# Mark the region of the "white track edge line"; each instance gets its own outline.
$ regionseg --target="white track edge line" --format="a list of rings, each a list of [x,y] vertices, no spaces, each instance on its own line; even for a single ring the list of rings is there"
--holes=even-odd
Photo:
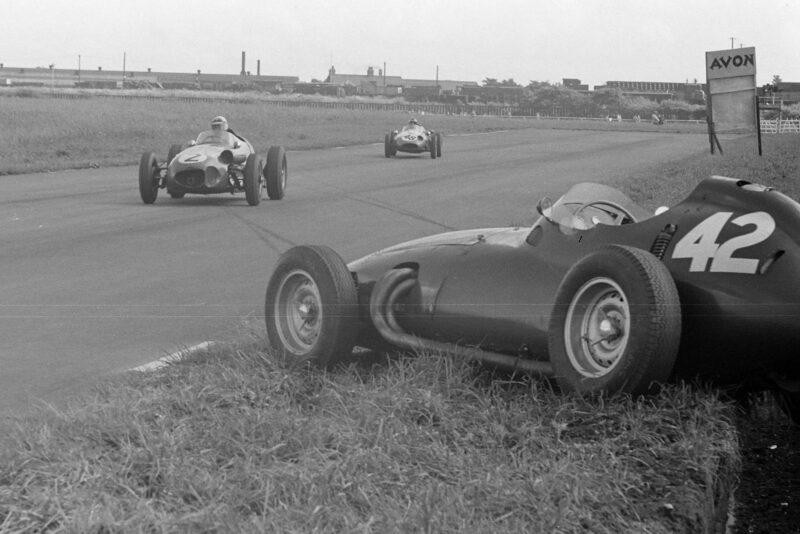
[[[205,341],[198,344],[174,352],[149,363],[129,369],[129,371],[146,372],[152,371],[166,366],[172,363],[179,361],[196,352],[208,349],[214,342]]]

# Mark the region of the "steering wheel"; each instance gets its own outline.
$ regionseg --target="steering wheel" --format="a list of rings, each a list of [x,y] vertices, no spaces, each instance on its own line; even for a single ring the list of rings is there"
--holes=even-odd
[[[615,202],[606,200],[596,200],[583,203],[575,212],[575,217],[580,217],[582,212],[589,207],[594,206],[604,206],[609,207],[619,212],[622,216],[618,217],[616,220],[617,225],[621,225],[623,220],[626,218],[633,222],[638,222],[635,216],[626,208]]]

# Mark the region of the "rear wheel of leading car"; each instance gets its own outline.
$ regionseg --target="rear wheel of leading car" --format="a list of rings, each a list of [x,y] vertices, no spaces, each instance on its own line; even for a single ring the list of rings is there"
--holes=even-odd
[[[252,152],[246,160],[244,171],[244,182],[246,199],[249,205],[256,206],[260,203],[264,186],[264,181],[262,177],[264,166],[263,158]]]
[[[437,156],[437,157],[441,157],[442,155],[442,150],[441,152],[442,146],[442,138],[441,134],[437,132],[436,135]]]
[[[350,355],[354,346],[358,329],[358,303],[356,287],[351,274],[342,258],[331,249],[323,246],[298,246],[290,249],[281,256],[267,286],[265,312],[267,336],[270,346],[281,355],[297,363],[312,362],[322,366],[331,366]]]
[[[145,204],[153,204],[157,198],[158,190],[159,170],[156,158],[153,152],[144,152],[140,158],[139,171],[139,187],[142,200]]]
[[[288,178],[288,171],[287,160],[284,148],[280,146],[273,146],[268,150],[267,163],[264,172],[264,176],[266,180],[266,187],[269,198],[273,200],[281,200],[284,196]]]
[[[437,156],[437,151],[436,134],[432,132],[429,135],[428,142],[430,151],[430,155],[431,159],[435,159]]]
[[[168,166],[172,161],[182,150],[182,146],[179,144],[172,144],[168,152],[168,156],[166,162]]]
[[[640,394],[650,391],[670,377],[677,357],[681,327],[680,303],[676,287],[671,275],[663,263],[650,253],[633,247],[610,245],[590,254],[570,268],[558,288],[548,334],[548,348],[556,379],[562,390],[583,393],[599,392]]]

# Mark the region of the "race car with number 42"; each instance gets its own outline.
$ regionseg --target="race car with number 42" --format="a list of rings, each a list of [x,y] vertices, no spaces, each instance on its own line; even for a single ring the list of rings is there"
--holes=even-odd
[[[699,183],[686,199],[671,208],[648,212],[615,188],[593,183],[576,184],[554,203],[545,197],[538,204],[539,219],[529,228],[489,228],[445,233],[398,244],[346,264],[332,249],[322,246],[297,246],[283,253],[267,285],[265,311],[268,343],[286,358],[331,366],[349,355],[354,347],[457,353],[485,363],[549,377],[564,391],[647,393],[670,379],[698,377],[744,390],[774,389],[795,421],[800,419],[800,203],[768,187],[726,177],[711,177]]]
[[[440,133],[429,130],[418,123],[416,119],[411,119],[408,124],[404,125],[400,130],[394,130],[386,135],[384,141],[384,154],[386,158],[396,157],[397,152],[413,153],[415,154],[428,152],[432,160],[442,156],[442,137]]]
[[[244,192],[248,205],[257,206],[263,198],[265,190],[270,199],[279,200],[284,197],[288,174],[286,151],[280,146],[271,146],[266,157],[257,154],[250,141],[228,130],[226,121],[224,127],[201,132],[197,138],[184,145],[175,144],[170,147],[166,161],[160,164],[153,152],[144,152],[140,158],[139,175],[139,187],[142,200],[145,204],[155,203],[159,189],[165,189],[172,198],[177,199],[189,194],[211,194]]]

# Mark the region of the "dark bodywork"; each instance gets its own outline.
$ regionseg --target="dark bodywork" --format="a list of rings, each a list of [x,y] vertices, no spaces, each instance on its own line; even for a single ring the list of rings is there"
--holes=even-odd
[[[800,335],[800,204],[776,191],[740,180],[716,176],[702,181],[684,201],[657,216],[645,211],[613,188],[596,184],[578,184],[552,206],[545,206],[542,217],[530,228],[495,228],[452,232],[396,245],[347,264],[357,283],[360,323],[359,344],[369,346],[381,339],[370,318],[370,297],[376,282],[389,270],[405,267],[417,270],[417,282],[399,305],[398,321],[404,330],[418,337],[463,345],[473,345],[525,359],[547,360],[548,330],[556,293],[568,269],[592,252],[611,243],[647,250],[662,260],[674,280],[680,299],[682,322],[680,346],[675,371],[680,376],[702,375],[723,384],[765,380],[776,375],[800,380],[800,357],[796,356]],[[625,208],[637,222],[610,206],[590,206],[577,213],[582,205],[600,198]]]

